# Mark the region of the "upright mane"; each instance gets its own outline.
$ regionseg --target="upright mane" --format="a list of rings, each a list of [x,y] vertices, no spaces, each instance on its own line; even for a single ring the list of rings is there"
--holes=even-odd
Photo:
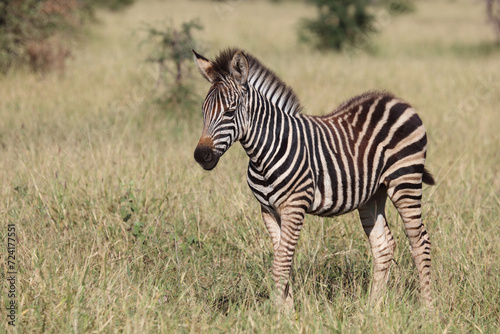
[[[248,83],[252,86],[264,96],[268,98],[274,105],[278,107],[284,112],[293,116],[301,111],[302,107],[298,98],[292,88],[285,83],[271,70],[266,67],[256,58],[245,51],[235,48],[230,48],[220,52],[213,63],[213,69],[221,79],[230,75],[230,69],[232,58],[237,51],[242,51],[249,63],[249,70]]]

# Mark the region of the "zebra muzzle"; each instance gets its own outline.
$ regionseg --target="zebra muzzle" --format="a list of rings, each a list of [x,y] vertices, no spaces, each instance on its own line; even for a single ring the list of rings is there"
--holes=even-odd
[[[195,150],[194,155],[195,160],[206,170],[212,170],[217,165],[219,158],[218,154],[215,153],[211,147],[204,145],[198,145]]]

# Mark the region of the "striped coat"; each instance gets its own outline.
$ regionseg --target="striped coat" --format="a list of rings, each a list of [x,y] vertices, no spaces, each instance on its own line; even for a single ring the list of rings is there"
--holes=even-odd
[[[385,202],[388,197],[393,203],[401,216],[412,247],[412,254],[419,273],[422,296],[427,303],[431,302],[430,283],[430,242],[421,218],[422,182],[433,184],[434,180],[424,167],[427,141],[424,126],[413,108],[407,103],[386,92],[369,92],[348,100],[326,116],[311,116],[301,113],[302,108],[293,90],[254,57],[236,49],[222,51],[214,62],[195,53],[195,60],[201,73],[212,85],[203,105],[204,129],[195,152],[195,160],[207,170],[214,168],[222,154],[236,141],[240,141],[249,158],[247,182],[261,205],[262,217],[271,236],[274,250],[273,274],[280,302],[291,308],[293,296],[289,281],[292,259],[306,213],[328,217],[358,210],[361,222],[370,243],[374,260],[374,274],[371,291],[371,299],[376,301],[385,287],[394,252],[395,244],[385,217]]]

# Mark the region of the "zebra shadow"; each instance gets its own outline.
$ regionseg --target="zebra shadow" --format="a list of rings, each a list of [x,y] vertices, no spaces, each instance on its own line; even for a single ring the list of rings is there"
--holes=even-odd
[[[360,299],[368,301],[372,277],[372,260],[370,254],[362,252],[356,252],[352,254],[346,254],[342,256],[327,256],[320,258],[312,256],[299,256],[300,260],[295,263],[292,272],[292,284],[295,294],[297,311],[299,309],[303,298],[317,298],[333,303],[342,300],[360,301]],[[233,310],[252,307],[265,308],[272,308],[274,303],[272,293],[274,286],[270,278],[272,259],[272,253],[264,253],[260,264],[247,262],[244,270],[233,276],[232,280],[222,287],[222,291],[217,292],[210,303],[214,311],[226,316]],[[388,284],[388,292],[393,291],[395,298],[403,297],[418,302],[418,276],[414,273],[412,260],[409,254],[402,254],[392,266]]]
[[[346,256],[341,259],[336,260],[330,259],[323,261],[317,261],[311,264],[305,263],[295,273],[294,281],[295,287],[304,287],[300,290],[309,295],[314,295],[329,302],[337,302],[340,300],[351,300],[353,301],[364,300],[368,302],[373,276],[372,261],[368,254],[362,257],[357,256],[353,258]],[[415,303],[419,303],[419,286],[418,275],[414,270],[414,265],[410,254],[402,254],[392,264],[387,285],[386,297],[399,300],[407,300]]]
[[[310,261],[303,261],[302,265],[296,270],[292,276],[294,286],[299,291],[309,296],[314,295],[331,302],[337,300],[341,297],[356,300],[361,296],[365,296],[368,294],[371,282],[371,269],[370,264],[365,261],[354,261],[346,257],[339,262],[332,259],[307,263]]]
[[[272,254],[268,252],[263,252],[260,259],[253,259],[257,261],[247,261],[243,260],[244,266],[240,268],[238,273],[232,273],[228,272],[221,280],[225,282],[219,286],[222,290],[214,292],[215,297],[210,301],[213,310],[223,315],[227,315],[232,310],[236,310],[241,308],[258,307],[265,307],[266,302],[270,301],[271,295],[270,291],[273,291],[273,285],[271,276],[269,275],[271,268],[272,258]]]

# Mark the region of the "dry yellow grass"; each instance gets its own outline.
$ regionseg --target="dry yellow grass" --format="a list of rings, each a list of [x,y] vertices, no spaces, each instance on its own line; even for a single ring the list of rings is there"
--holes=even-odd
[[[0,211],[4,222],[17,225],[17,325],[14,332],[153,332],[370,332],[374,333],[497,332],[500,314],[500,236],[498,232],[500,208],[500,124],[498,117],[500,102],[500,50],[492,45],[493,31],[486,24],[482,6],[478,2],[456,1],[417,2],[417,12],[384,20],[384,11],[379,12],[381,33],[374,36],[368,53],[336,54],[315,52],[297,42],[296,29],[299,18],[314,16],[314,9],[300,2],[281,3],[234,1],[223,3],[207,1],[139,1],[123,13],[99,13],[101,24],[93,28],[88,43],[79,47],[64,76],[50,75],[42,79],[20,69],[0,80],[0,183]],[[213,57],[222,47],[235,46],[243,47],[280,75],[300,96],[307,114],[325,114],[346,98],[370,89],[386,89],[409,101],[418,109],[429,133],[428,166],[437,179],[437,186],[424,189],[424,215],[433,244],[434,312],[419,309],[416,277],[404,234],[393,208],[389,210],[390,223],[399,244],[385,304],[378,312],[366,308],[366,294],[370,277],[370,253],[356,213],[333,219],[307,218],[295,261],[294,280],[298,310],[293,318],[279,314],[268,299],[272,286],[270,276],[271,246],[256,203],[245,182],[246,158],[239,144],[230,150],[211,174],[200,169],[191,156],[202,128],[201,103],[209,84],[200,78],[194,84],[201,101],[193,110],[164,110],[154,102],[155,68],[143,61],[147,50],[139,48],[142,22],[154,23],[169,18],[176,24],[197,17],[206,28],[196,36],[204,42],[206,56]],[[0,311],[0,333],[8,328],[5,311]],[[0,255],[5,274],[7,249],[4,241]],[[9,301],[4,290],[0,296],[3,306]],[[7,227],[0,229],[1,240],[6,240]]]

